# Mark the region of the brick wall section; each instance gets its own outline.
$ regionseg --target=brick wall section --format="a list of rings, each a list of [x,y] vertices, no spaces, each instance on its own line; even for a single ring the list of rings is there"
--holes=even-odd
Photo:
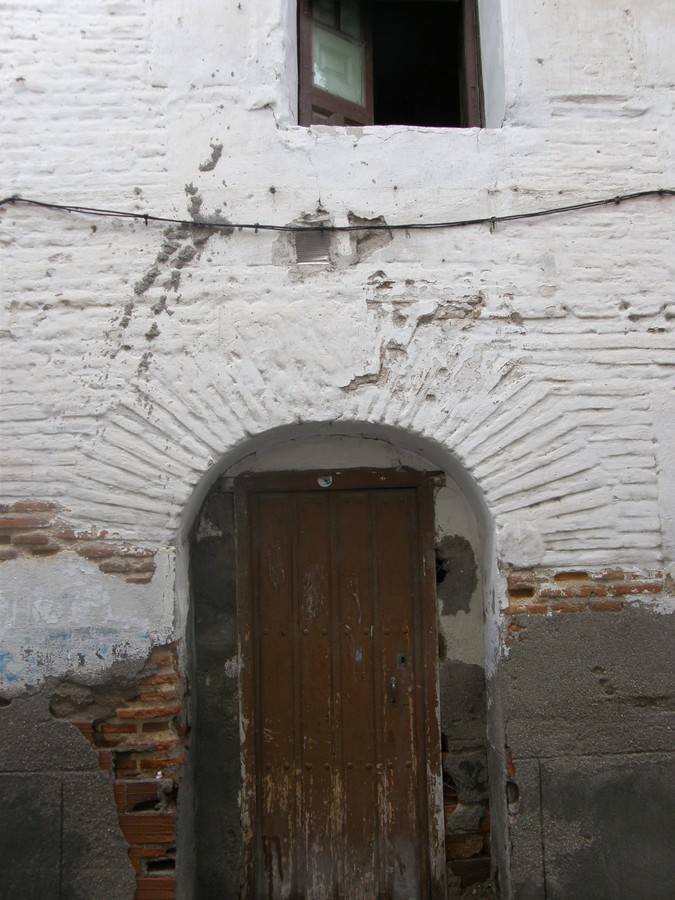
[[[654,595],[673,591],[672,581],[659,570],[648,574],[632,572],[618,568],[595,570],[515,570],[509,573],[507,582],[509,605],[504,611],[505,615],[544,614],[563,612],[612,612],[621,611],[626,603],[639,596]]]
[[[58,516],[59,506],[55,503],[29,500],[0,505],[0,562],[20,558],[50,557],[65,552],[75,552],[80,556],[97,564],[101,572],[121,576],[129,583],[146,584],[151,581],[156,567],[154,559],[155,551],[137,546],[113,544],[107,540],[107,532],[93,529],[88,531],[76,531]]]
[[[490,821],[489,805],[487,801],[468,802],[461,799],[454,781],[448,773],[444,771],[443,793],[445,824],[445,845],[448,876],[453,875],[459,879],[459,884],[462,891],[475,884],[489,882],[491,874]]]
[[[116,709],[113,714],[99,720],[71,720],[98,751],[100,767],[111,774],[121,829],[129,845],[129,856],[137,875],[136,900],[172,900],[175,896],[175,821],[176,799],[184,753],[185,724],[182,704],[184,689],[177,665],[176,644],[153,649],[143,671],[136,696]]]

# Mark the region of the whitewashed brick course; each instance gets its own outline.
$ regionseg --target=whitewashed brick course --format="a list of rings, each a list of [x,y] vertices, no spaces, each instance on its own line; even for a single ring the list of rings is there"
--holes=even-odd
[[[1,209],[4,492],[7,502],[27,497],[59,501],[73,526],[105,528],[112,538],[165,549],[177,542],[184,510],[209,471],[251,436],[295,422],[364,422],[414,433],[452,453],[473,477],[495,522],[500,559],[513,565],[671,567],[673,563],[675,456],[673,199],[651,197],[616,206],[503,225],[396,234],[381,247],[359,255],[354,237],[335,237],[330,266],[313,271],[295,265],[291,238],[267,233],[216,233],[7,205]],[[0,2],[3,96],[1,194],[190,218],[191,212],[238,222],[293,223],[322,210],[329,222],[346,225],[349,214],[399,223],[504,215],[658,187],[673,187],[673,108],[675,7],[665,0],[639,0],[626,11],[609,0],[554,2],[501,0],[506,101],[503,128],[475,130],[297,128],[294,124],[294,4],[280,0],[189,3],[184,0],[108,2]],[[159,633],[177,601],[171,579],[163,581],[161,604],[151,604],[139,634]],[[46,590],[54,560],[31,562]],[[53,598],[55,620],[72,626],[72,610]]]

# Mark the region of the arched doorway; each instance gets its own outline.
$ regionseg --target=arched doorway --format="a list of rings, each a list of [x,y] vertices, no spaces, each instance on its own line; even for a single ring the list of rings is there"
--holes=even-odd
[[[223,463],[206,494],[191,531],[191,668],[193,732],[184,797],[193,797],[194,831],[196,896],[201,897],[244,896],[444,897],[445,859],[451,896],[467,884],[490,875],[485,683],[485,597],[491,595],[489,521],[469,481],[452,459],[414,436],[360,425],[302,426],[265,436]],[[303,619],[302,603],[279,574],[290,566],[295,584],[324,583],[311,623]],[[398,720],[409,741],[387,757],[384,751]],[[344,599],[359,569],[362,586],[355,594],[369,608],[358,610]],[[401,491],[420,492],[429,496],[427,513],[420,513],[419,498],[401,500]],[[389,488],[366,483],[368,472],[375,480],[391,478]],[[280,549],[282,557],[270,569],[270,545]],[[390,612],[380,610],[383,593],[393,598]],[[385,780],[400,765],[404,777],[397,782]],[[359,626],[364,645],[355,646],[354,627]],[[370,656],[372,668],[364,680],[362,663]],[[315,757],[315,743],[323,744],[324,758]],[[407,618],[403,609],[419,588]],[[267,582],[254,573],[267,566]],[[418,568],[408,585],[403,574]],[[342,572],[337,561],[352,558]],[[356,861],[350,875],[344,860]],[[420,534],[429,530],[426,548]]]

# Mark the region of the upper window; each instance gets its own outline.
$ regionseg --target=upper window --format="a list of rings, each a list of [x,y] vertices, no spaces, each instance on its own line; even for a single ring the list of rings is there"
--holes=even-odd
[[[404,125],[438,127],[468,127],[482,125],[478,29],[475,0],[298,0],[299,18],[299,120],[301,125],[319,124],[338,125]]]

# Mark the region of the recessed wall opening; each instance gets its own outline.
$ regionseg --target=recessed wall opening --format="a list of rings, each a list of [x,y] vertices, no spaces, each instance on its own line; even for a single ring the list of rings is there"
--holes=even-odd
[[[298,0],[299,50],[299,122],[303,125],[400,125],[418,127],[476,127],[483,124],[479,29],[476,0],[322,0]]]
[[[246,452],[220,470],[194,520],[190,539],[191,633],[192,736],[183,797],[190,797],[194,820],[191,849],[180,847],[178,879],[187,897],[185,862],[192,853],[193,892],[203,900],[227,895],[238,896],[250,872],[250,836],[258,813],[241,807],[242,759],[249,765],[265,744],[240,722],[244,673],[251,662],[242,651],[242,603],[237,546],[236,490],[244,472],[263,483],[267,515],[282,515],[269,473],[295,473],[289,482],[304,478],[307,471],[345,472],[350,480],[361,470],[402,473],[434,472],[430,558],[436,557],[436,574],[432,567],[429,579],[434,600],[433,648],[410,621],[410,636],[391,646],[391,669],[380,695],[393,716],[405,706],[407,683],[418,667],[431,665],[440,693],[439,743],[430,751],[442,753],[435,814],[430,800],[424,813],[442,817],[429,839],[441,841],[436,859],[443,859],[450,898],[457,897],[475,882],[490,879],[491,853],[488,819],[498,820],[498,803],[490,805],[500,778],[488,778],[489,728],[487,699],[489,683],[484,622],[485,597],[490,595],[489,535],[485,531],[486,522],[459,480],[438,471],[438,461],[387,440],[359,435],[307,435]],[[314,562],[308,558],[308,547],[320,547],[316,535],[323,528],[330,543],[340,531],[348,538],[352,526],[339,518],[357,510],[354,522],[377,540],[378,529],[390,529],[391,513],[403,502],[396,491],[382,494],[382,519],[376,511],[380,500],[373,496],[369,515],[360,499],[346,489],[333,514],[329,504],[323,512],[324,483],[313,477],[314,490],[297,496],[285,512],[297,530],[299,510],[312,518],[306,544],[301,544],[299,570],[316,577]],[[368,656],[369,624],[357,628],[363,648],[354,637],[353,659],[361,666]],[[299,621],[295,642],[311,640],[312,621]],[[378,576],[376,567],[365,580],[389,580],[391,560],[384,560]],[[288,528],[273,522],[263,526],[281,538]],[[268,640],[265,621],[260,618],[253,631]],[[244,743],[255,738],[259,743],[252,756]],[[336,595],[333,616],[339,617],[342,600]],[[272,621],[271,627],[283,633],[287,626]],[[344,638],[346,623],[341,623],[335,635]],[[396,553],[396,566],[404,554],[402,544]],[[291,652],[287,665],[300,665]],[[262,755],[261,766],[276,764]],[[269,857],[260,849],[261,867]],[[401,512],[402,528],[410,516]],[[378,766],[375,757],[362,764]],[[328,621],[317,627],[331,631]],[[264,521],[248,535],[257,535]],[[267,559],[265,545],[257,552]],[[337,673],[340,660],[330,665]],[[336,489],[335,479],[325,490]],[[332,762],[321,762],[321,771]]]
[[[295,241],[297,261],[300,265],[305,264],[328,263],[330,250],[330,232],[326,231],[298,231],[295,235]]]
[[[462,29],[462,5],[457,2],[404,2],[376,3],[371,5],[372,25],[373,94],[374,111],[373,124],[439,127],[461,127],[468,123],[463,93],[464,78],[461,69],[463,54]]]

